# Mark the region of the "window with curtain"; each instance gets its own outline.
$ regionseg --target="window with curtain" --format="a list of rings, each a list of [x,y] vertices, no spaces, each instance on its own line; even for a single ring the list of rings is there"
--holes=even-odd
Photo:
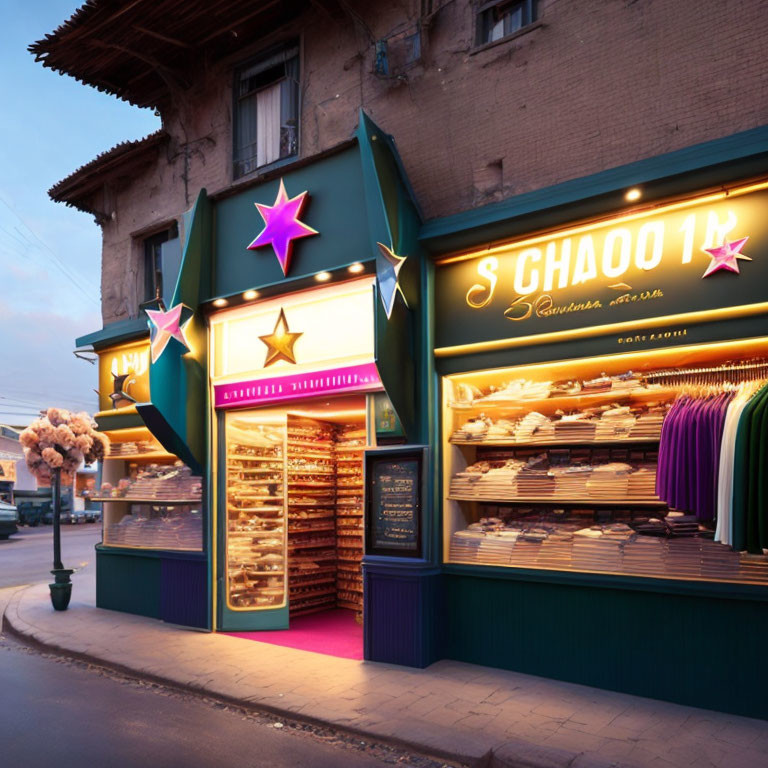
[[[281,159],[295,156],[298,152],[299,72],[299,50],[297,42],[271,49],[258,58],[239,68],[235,71],[234,138],[234,150],[233,154],[234,178],[238,178]]]
[[[513,34],[536,20],[536,13],[535,0],[497,0],[490,2],[480,3],[477,8],[476,45],[482,45],[497,41]]]

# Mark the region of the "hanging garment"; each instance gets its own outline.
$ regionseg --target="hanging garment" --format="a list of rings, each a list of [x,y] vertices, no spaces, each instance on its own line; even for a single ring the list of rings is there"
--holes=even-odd
[[[673,508],[694,513],[698,520],[709,521],[715,519],[720,457],[720,447],[727,408],[734,395],[733,390],[702,397],[680,396],[672,406],[662,429],[657,477],[657,494]]]
[[[717,525],[715,535],[715,540],[727,545],[731,545],[733,541],[733,520],[732,516],[734,479],[733,474],[735,440],[740,417],[747,404],[757,391],[760,385],[754,382],[749,382],[740,386],[738,391],[728,406],[724,422],[718,471],[718,487],[716,511]]]
[[[751,456],[751,434],[753,430],[753,418],[768,398],[768,385],[764,385],[747,404],[743,410],[739,419],[735,440],[733,470],[733,491],[731,516],[733,531],[732,547],[739,551],[747,550],[747,536],[750,525],[749,510],[755,487],[750,484],[750,476],[760,471],[756,461]]]

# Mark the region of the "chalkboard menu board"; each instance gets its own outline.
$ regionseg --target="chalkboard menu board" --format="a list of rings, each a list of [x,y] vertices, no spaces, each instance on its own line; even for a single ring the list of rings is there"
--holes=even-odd
[[[376,451],[366,456],[366,550],[368,554],[421,557],[421,510],[423,454],[421,450],[399,451]]]

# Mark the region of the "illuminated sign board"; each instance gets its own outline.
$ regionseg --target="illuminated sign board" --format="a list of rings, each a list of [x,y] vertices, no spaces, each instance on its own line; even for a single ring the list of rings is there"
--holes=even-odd
[[[137,402],[146,402],[150,401],[149,368],[150,350],[149,339],[113,347],[99,351],[99,411],[114,410],[131,406]]]
[[[768,301],[768,183],[711,195],[526,238],[480,252],[441,259],[436,279],[437,347],[510,337],[552,332]]]
[[[269,404],[329,394],[378,390],[382,388],[374,360],[374,305],[373,278],[365,278],[294,294],[216,313],[210,320],[211,346],[211,375],[214,386],[214,405],[219,408]]]
[[[0,482],[11,482],[15,483],[17,479],[16,468],[16,460],[0,460]]]

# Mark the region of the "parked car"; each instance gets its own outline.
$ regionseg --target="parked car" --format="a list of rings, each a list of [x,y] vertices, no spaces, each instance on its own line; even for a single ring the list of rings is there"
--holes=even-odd
[[[21,501],[16,504],[19,518],[19,525],[26,525],[32,527],[36,527],[41,523],[42,513],[41,507],[29,501]]]
[[[12,504],[0,501],[0,539],[8,539],[10,535],[15,534],[18,530],[18,512],[16,507]]]

